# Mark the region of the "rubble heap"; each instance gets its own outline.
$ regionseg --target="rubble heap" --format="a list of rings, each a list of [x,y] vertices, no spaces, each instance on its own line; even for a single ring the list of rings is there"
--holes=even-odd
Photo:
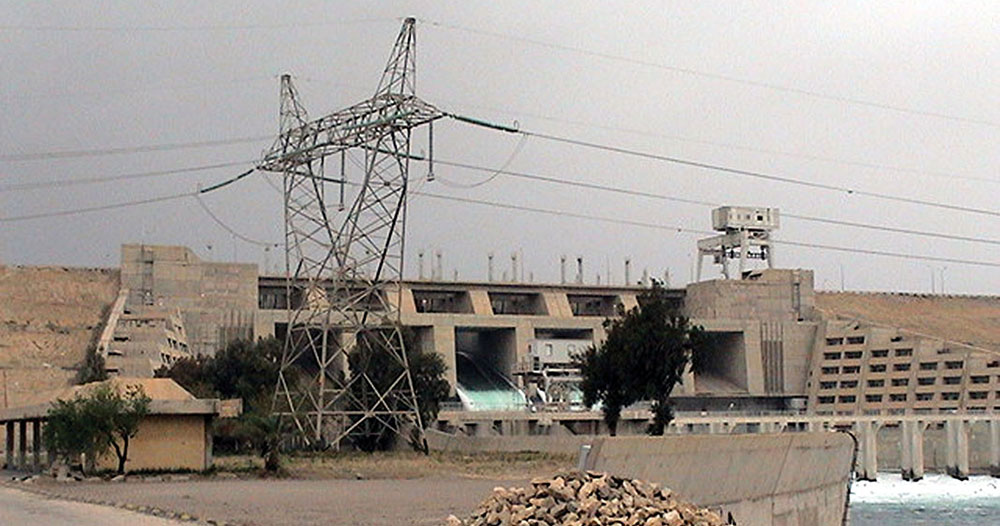
[[[464,521],[454,516],[448,517],[447,526],[535,526],[552,525],[575,526],[608,525],[635,526],[724,526],[726,522],[716,513],[676,499],[670,490],[644,481],[621,478],[594,471],[574,471],[559,474],[550,478],[535,478],[529,488],[495,488],[492,494],[481,504],[470,518]]]

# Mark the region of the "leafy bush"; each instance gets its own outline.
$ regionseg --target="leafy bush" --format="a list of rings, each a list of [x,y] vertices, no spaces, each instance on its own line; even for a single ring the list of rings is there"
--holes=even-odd
[[[141,420],[148,414],[150,399],[140,387],[128,387],[123,392],[119,387],[110,383],[103,383],[91,389],[85,394],[80,393],[71,400],[57,400],[48,412],[44,438],[48,450],[69,459],[78,458],[81,454],[86,456],[91,463],[110,450],[114,451],[118,461],[117,470],[119,474],[125,473],[125,464],[127,460],[130,441],[138,433]]]

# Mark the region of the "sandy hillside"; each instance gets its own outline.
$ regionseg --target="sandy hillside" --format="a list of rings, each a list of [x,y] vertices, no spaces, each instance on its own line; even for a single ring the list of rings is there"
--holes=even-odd
[[[833,313],[840,317],[855,317],[873,322],[902,328],[948,340],[966,343],[1000,352],[1000,297],[974,296],[940,296],[909,294],[848,293],[841,292],[817,292],[815,305],[827,313]]]
[[[119,273],[117,269],[88,269],[53,267],[16,267],[0,266],[0,371],[0,389],[6,375],[6,392],[8,405],[17,405],[19,400],[32,391],[55,389],[67,385],[74,375],[90,341],[99,336],[105,312],[115,300],[119,285]],[[0,408],[4,401],[0,397]]]

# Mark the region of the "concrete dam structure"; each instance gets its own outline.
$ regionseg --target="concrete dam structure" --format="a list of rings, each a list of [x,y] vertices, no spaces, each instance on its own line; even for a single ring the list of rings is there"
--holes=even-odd
[[[851,428],[861,435],[861,421],[872,421],[879,465],[896,469],[902,456],[901,439],[894,439],[906,415],[923,416],[926,441],[945,437],[941,415],[970,415],[966,422],[991,420],[1000,409],[1000,330],[993,321],[1000,313],[1000,298],[816,292],[809,270],[769,269],[745,272],[740,279],[703,281],[667,291],[675,306],[713,336],[705,371],[686,373],[673,398],[679,417],[671,433],[758,432],[770,429]],[[445,363],[454,401],[446,404],[435,427],[468,435],[589,434],[602,431],[599,412],[588,411],[573,400],[573,386],[579,379],[566,357],[572,344],[575,350],[604,340],[604,320],[636,305],[645,287],[567,283],[549,284],[485,281],[406,280],[399,288],[381,292],[398,303],[403,324],[411,328],[422,351],[438,353]],[[145,374],[186,355],[210,354],[237,338],[283,337],[288,328],[288,306],[309,300],[305,290],[289,286],[284,277],[260,275],[255,264],[206,262],[185,246],[123,245],[120,270],[69,271],[83,282],[100,283],[101,300],[86,303],[94,319],[76,336],[53,330],[53,339],[79,338],[64,366],[78,364],[89,339],[95,340],[114,374]],[[970,471],[990,470],[992,446],[978,426],[970,424]],[[47,356],[32,363],[27,355],[5,373],[28,382],[50,362]],[[641,405],[624,411],[623,432],[642,432],[649,413]],[[17,291],[25,312],[46,300]],[[8,269],[7,273],[29,273],[46,282],[48,270]],[[924,452],[946,451],[947,439],[926,443]],[[935,454],[925,456],[928,469],[940,469]],[[48,339],[35,338],[33,343],[47,353]],[[952,442],[965,444],[960,432]]]
[[[954,411],[977,413],[1000,411],[1000,330],[990,320],[1000,312],[1000,298],[815,292],[811,270],[768,269],[748,272],[742,279],[704,281],[667,292],[678,308],[713,336],[705,371],[687,374],[675,393],[675,403],[680,411],[792,411],[834,415],[923,414]],[[441,355],[448,367],[447,379],[454,388],[458,386],[459,354],[463,354],[485,371],[495,372],[531,395],[532,344],[603,341],[605,319],[636,306],[644,286],[409,280],[398,290],[383,290],[387,299],[398,301],[403,323],[415,332],[420,349]],[[292,287],[290,292],[284,277],[258,275],[255,265],[206,262],[184,247],[123,245],[120,288],[128,291],[124,308],[133,311],[146,307],[178,310],[191,354],[210,354],[232,339],[286,334],[288,305],[305,301],[305,292]],[[890,314],[911,311],[937,322],[920,322],[920,332],[904,317]],[[542,367],[565,368],[565,362],[541,363]],[[965,312],[959,323],[953,312]]]

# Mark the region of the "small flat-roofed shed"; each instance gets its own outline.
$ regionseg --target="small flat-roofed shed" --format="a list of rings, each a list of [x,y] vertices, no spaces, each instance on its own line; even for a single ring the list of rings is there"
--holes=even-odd
[[[212,465],[211,421],[219,415],[220,401],[215,399],[197,399],[170,378],[115,378],[107,381],[119,388],[140,387],[150,399],[149,412],[140,425],[138,433],[130,442],[129,457],[126,463],[126,470],[204,470]],[[0,410],[0,423],[5,431],[5,463],[7,468],[25,471],[38,471],[53,460],[44,450],[43,427],[49,410],[56,400],[68,400],[94,389],[101,382],[96,382],[38,394],[22,406]],[[98,468],[114,468],[113,458],[106,456],[98,460]]]

